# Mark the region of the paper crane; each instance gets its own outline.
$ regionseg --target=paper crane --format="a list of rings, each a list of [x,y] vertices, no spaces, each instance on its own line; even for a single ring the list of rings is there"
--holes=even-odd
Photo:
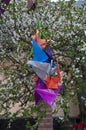
[[[44,51],[48,56],[49,58],[53,60],[53,56],[51,47],[50,46],[49,44],[46,49]]]
[[[57,73],[58,75],[54,77],[50,75],[51,76],[45,77],[44,81],[46,86],[47,86],[47,88],[53,89],[57,89],[58,88],[58,84],[61,82],[60,71],[59,66],[57,61]]]
[[[49,58],[47,55],[37,43],[34,39],[32,39],[32,43],[33,51],[34,52],[32,60],[34,61],[45,62],[46,62]]]
[[[32,66],[32,68],[37,75],[39,78],[40,76],[40,79],[44,80],[45,78],[46,76],[46,78],[50,75],[51,75],[56,72],[56,66],[53,67],[50,63],[43,62],[45,63],[41,62],[34,61],[28,60],[30,61],[26,62]]]
[[[35,35],[32,36],[32,37],[42,49],[43,49],[47,46],[46,41],[47,40],[39,38],[38,33],[39,35],[39,31],[37,29]]]
[[[35,102],[37,104],[39,104],[43,99],[45,103],[47,103],[51,108],[53,104],[53,102],[54,102],[57,95],[61,89],[62,87],[62,83],[59,84],[57,89],[53,90],[54,89],[47,89],[45,84],[39,79],[38,79],[36,83],[36,86],[34,90]]]

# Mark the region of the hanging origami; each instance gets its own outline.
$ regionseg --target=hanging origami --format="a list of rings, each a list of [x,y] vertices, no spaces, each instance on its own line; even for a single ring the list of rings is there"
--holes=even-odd
[[[57,71],[58,75],[54,77],[50,75],[51,76],[49,76],[44,79],[45,84],[47,87],[48,88],[53,89],[57,89],[58,88],[58,84],[61,82],[60,71],[58,64],[57,62],[57,67],[58,73]]]
[[[33,55],[32,60],[29,60],[28,63],[33,70],[36,74],[38,77],[34,91],[35,103],[38,104],[42,101],[43,101],[49,105],[51,108],[52,106],[54,101],[56,97],[56,96],[62,87],[60,73],[58,62],[56,66],[53,60],[52,51],[52,50],[49,44],[48,46],[46,41],[45,43],[45,40],[38,37],[38,30],[37,30],[35,35],[32,36],[32,43]],[[57,71],[57,75],[56,73]]]
[[[51,75],[56,72],[56,66],[53,67],[53,65],[52,67],[50,63],[43,62],[45,63],[41,62],[33,61],[29,60],[31,61],[28,61],[28,65],[29,63],[32,67],[32,68],[37,75],[39,78],[40,76],[40,80],[41,78],[44,82],[45,77],[49,76],[50,75]]]
[[[53,59],[52,49],[51,49],[50,45],[48,45],[46,50],[44,50],[46,54],[47,52],[47,56],[48,55],[50,59]]]
[[[43,48],[40,48],[40,47],[34,39],[32,39],[32,44],[34,55],[32,60],[34,61],[45,62],[49,59],[49,58],[46,53],[41,49]]]
[[[52,106],[57,94],[58,94],[62,87],[62,84],[59,84],[58,88],[53,90],[54,89],[47,89],[46,85],[39,79],[38,79],[36,83],[36,86],[34,91],[35,99],[36,104],[39,104],[43,99],[45,103],[47,103],[51,108]]]
[[[34,38],[34,39],[42,49],[46,47],[47,43],[46,45],[46,40],[44,39],[39,38],[38,33],[39,35],[39,31],[37,30],[36,29],[36,34],[31,37]]]

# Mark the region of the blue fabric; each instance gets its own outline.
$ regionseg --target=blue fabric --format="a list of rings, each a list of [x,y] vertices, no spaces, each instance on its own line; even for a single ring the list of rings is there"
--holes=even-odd
[[[49,57],[47,55],[37,43],[33,38],[32,40],[32,45],[34,54],[32,60],[34,61],[43,62],[47,62],[47,61]]]

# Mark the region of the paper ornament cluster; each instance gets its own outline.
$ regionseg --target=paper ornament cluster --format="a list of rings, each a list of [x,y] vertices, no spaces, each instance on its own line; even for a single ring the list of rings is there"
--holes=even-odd
[[[33,55],[32,59],[28,61],[28,63],[33,70],[36,74],[38,78],[37,77],[36,84],[36,85],[34,89],[34,93],[35,101],[36,105],[40,103],[42,101],[43,101],[48,104],[48,106],[52,107],[53,104],[57,95],[61,89],[62,88],[62,84],[61,80],[60,71],[58,63],[56,65],[54,62],[53,57],[52,50],[49,44],[46,43],[45,39],[42,39],[38,37],[38,30],[35,35],[32,36],[32,43]]]

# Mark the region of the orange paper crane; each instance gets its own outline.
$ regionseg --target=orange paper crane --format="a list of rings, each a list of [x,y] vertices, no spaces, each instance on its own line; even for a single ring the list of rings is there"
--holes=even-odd
[[[57,71],[58,75],[56,77],[50,76],[46,77],[44,80],[44,82],[47,88],[52,89],[57,89],[59,84],[61,81],[60,70],[58,62],[57,63]]]
[[[46,39],[42,39],[38,37],[38,35],[39,31],[37,29],[36,32],[32,37],[33,39],[34,37],[34,39],[43,50],[46,46],[47,44],[47,43]]]

